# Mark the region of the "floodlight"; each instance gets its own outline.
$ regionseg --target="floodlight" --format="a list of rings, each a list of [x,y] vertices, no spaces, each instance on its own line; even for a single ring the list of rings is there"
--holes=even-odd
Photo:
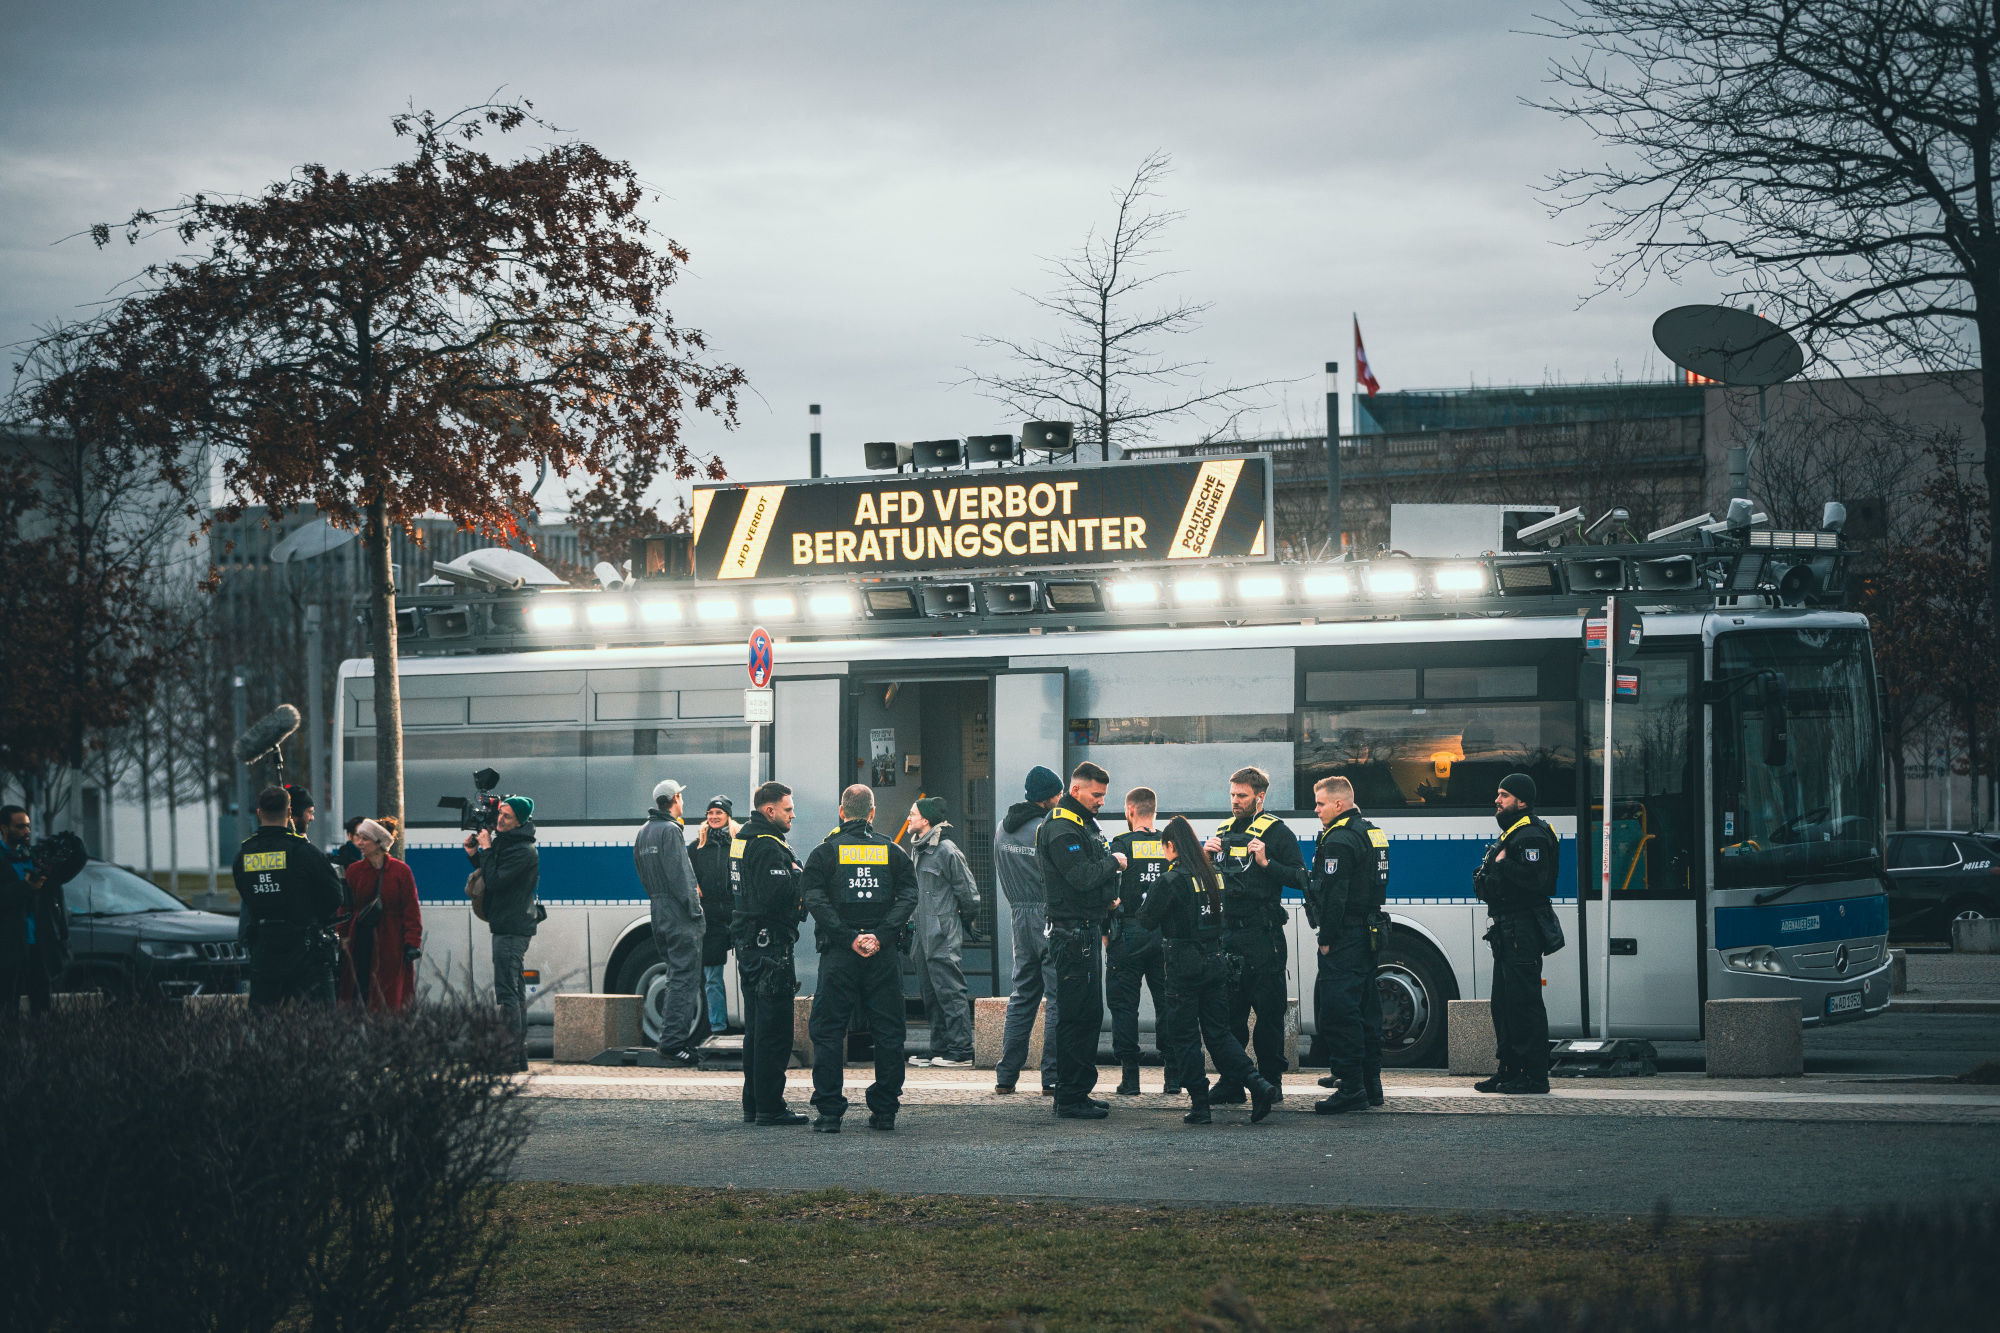
[[[1175,600],[1182,605],[1207,605],[1219,601],[1221,596],[1221,582],[1214,578],[1178,579],[1174,586]]]
[[[1285,581],[1281,576],[1274,574],[1254,574],[1241,577],[1237,584],[1238,596],[1247,601],[1267,601],[1282,598],[1285,594]]]
[[[565,605],[529,607],[529,620],[534,627],[544,629],[564,628],[574,625],[573,607]]]
[[[706,622],[717,622],[736,618],[738,614],[738,605],[734,598],[708,598],[696,602],[696,613],[699,620]]]
[[[1374,596],[1407,596],[1417,592],[1417,576],[1414,569],[1389,566],[1377,566],[1369,569],[1365,576],[1369,593]]]
[[[1049,582],[1045,588],[1049,609],[1053,611],[1082,611],[1093,612],[1103,610],[1104,598],[1099,585],[1088,581]]]
[[[791,594],[767,594],[754,597],[752,603],[755,616],[760,619],[789,619],[797,615],[797,601]]]
[[[1494,567],[1499,592],[1502,596],[1543,593],[1552,594],[1560,590],[1556,567],[1553,563],[1539,561],[1530,563],[1517,563],[1499,564]]]
[[[1119,607],[1151,606],[1157,602],[1159,594],[1159,584],[1150,581],[1134,580],[1115,583],[1108,586],[1112,605]]]
[[[589,623],[596,625],[619,625],[627,623],[629,616],[629,610],[623,602],[605,602],[589,605],[586,609],[586,617]]]
[[[862,596],[868,616],[878,619],[913,619],[922,616],[915,590],[909,586],[884,585],[865,587]]]
[[[1354,582],[1346,572],[1320,572],[1306,575],[1302,582],[1303,591],[1308,598],[1343,598],[1352,594]]]
[[[672,599],[650,599],[641,602],[639,608],[642,621],[655,624],[678,623],[683,619],[683,610],[680,602]]]
[[[1484,568],[1478,565],[1453,565],[1439,568],[1434,575],[1434,586],[1438,592],[1462,594],[1484,592],[1487,586],[1487,577]]]
[[[850,619],[856,614],[857,608],[853,595],[845,591],[813,593],[808,604],[811,616],[817,620]]]

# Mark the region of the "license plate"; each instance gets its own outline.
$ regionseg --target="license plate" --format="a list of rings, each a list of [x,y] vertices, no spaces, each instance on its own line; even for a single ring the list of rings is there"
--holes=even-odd
[[[1828,1015],[1861,1010],[1863,1006],[1863,995],[1859,990],[1829,995],[1826,1001],[1826,1011]]]

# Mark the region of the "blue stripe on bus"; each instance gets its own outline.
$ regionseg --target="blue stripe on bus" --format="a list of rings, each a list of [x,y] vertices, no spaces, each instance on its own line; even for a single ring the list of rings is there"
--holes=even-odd
[[[539,897],[546,903],[593,901],[644,901],[644,894],[635,874],[630,845],[620,843],[590,844],[551,843],[539,846]],[[1451,837],[1393,837],[1391,844],[1391,898],[1473,902],[1471,877],[1489,843],[1483,839]],[[458,901],[469,866],[460,847],[410,847],[405,855],[425,901]],[[1558,871],[1558,899],[1574,898],[1575,840],[1562,839]],[[1303,894],[1289,890],[1284,897],[1297,902]]]
[[[1720,950],[1761,944],[1776,947],[1886,935],[1888,927],[1887,896],[1871,896],[1803,904],[1771,904],[1763,906],[1717,907],[1714,946]]]

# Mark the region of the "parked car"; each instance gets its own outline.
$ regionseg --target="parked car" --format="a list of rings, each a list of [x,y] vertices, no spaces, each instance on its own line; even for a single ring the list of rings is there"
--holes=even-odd
[[[1891,938],[1897,940],[1947,940],[1952,920],[2000,917],[2000,846],[1986,836],[1952,831],[1920,830],[1890,834],[1886,861]]]
[[[71,924],[71,961],[56,988],[71,991],[100,990],[112,997],[157,1001],[197,994],[233,993],[248,987],[248,949],[238,942],[236,918],[192,909],[145,878],[119,866],[93,859],[63,888]]]

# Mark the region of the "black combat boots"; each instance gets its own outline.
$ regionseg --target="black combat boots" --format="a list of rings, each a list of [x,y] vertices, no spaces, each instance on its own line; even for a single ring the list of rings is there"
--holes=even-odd
[[[1141,1091],[1139,1079],[1139,1065],[1136,1059],[1129,1059],[1122,1062],[1122,1078],[1115,1090],[1115,1094],[1126,1096],[1138,1095]]]

